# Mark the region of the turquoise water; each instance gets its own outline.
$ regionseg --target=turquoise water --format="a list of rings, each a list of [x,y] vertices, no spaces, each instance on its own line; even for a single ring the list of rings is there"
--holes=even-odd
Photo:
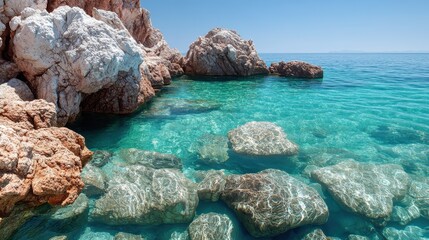
[[[266,168],[279,168],[310,184],[303,173],[307,165],[323,166],[335,164],[342,160],[351,158],[361,162],[395,163],[402,164],[408,173],[429,178],[429,54],[261,54],[268,65],[273,61],[301,59],[324,67],[324,80],[306,80],[290,79],[274,76],[262,76],[246,78],[190,78],[185,76],[175,80],[172,85],[165,87],[157,97],[140,111],[130,116],[119,116],[84,114],[79,121],[70,127],[84,136],[88,147],[92,150],[108,150],[114,152],[124,148],[136,148],[174,154],[183,159],[185,175],[192,177],[193,170],[223,169],[235,173],[256,172]],[[276,123],[284,129],[290,139],[300,146],[300,153],[284,162],[249,166],[238,156],[233,156],[226,164],[208,165],[200,162],[192,148],[200,137],[207,133],[225,136],[232,129],[249,121],[268,121]],[[46,227],[46,218],[42,216],[31,219],[13,239],[43,239],[58,235],[67,235],[72,239],[91,239],[96,236],[107,240],[121,230],[141,234],[149,239],[167,239],[173,230],[184,231],[188,225],[168,225],[143,227],[131,226],[112,227],[84,221],[64,231],[52,226]],[[321,227],[327,235],[344,239],[351,233],[348,227],[362,221],[345,211],[332,212],[329,222]],[[235,222],[237,239],[252,239],[241,226],[231,210],[221,203],[210,203],[200,202],[197,213],[214,211],[228,214]],[[274,239],[294,239],[295,234],[305,230],[304,226]],[[421,218],[408,224],[423,227],[429,226],[429,221]],[[330,209],[338,207],[333,201],[328,203]],[[399,229],[406,227],[390,224]]]

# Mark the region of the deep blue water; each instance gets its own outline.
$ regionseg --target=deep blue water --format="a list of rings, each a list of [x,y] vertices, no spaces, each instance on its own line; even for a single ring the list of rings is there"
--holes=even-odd
[[[308,80],[290,79],[274,76],[261,76],[246,78],[190,78],[185,76],[175,80],[170,86],[165,87],[157,97],[140,111],[130,116],[117,116],[85,114],[71,128],[85,136],[88,147],[93,150],[109,150],[114,152],[124,148],[135,148],[175,154],[184,161],[184,173],[191,177],[194,170],[223,169],[235,173],[255,172],[267,168],[279,168],[311,184],[302,174],[307,165],[317,163],[328,165],[350,158],[363,162],[394,163],[402,164],[408,173],[418,175],[426,174],[426,166],[429,170],[429,54],[260,54],[268,65],[274,61],[303,60],[323,67],[325,77],[321,80]],[[250,121],[271,121],[281,126],[292,140],[300,146],[300,154],[289,159],[288,164],[254,165],[243,164],[239,156],[232,157],[226,164],[211,166],[200,163],[192,149],[193,144],[204,134],[226,135],[231,129]],[[110,239],[119,231],[140,233],[148,239],[167,239],[173,230],[184,231],[188,225],[169,225],[142,227],[131,226],[113,227],[92,223],[82,222],[63,233],[74,239]],[[345,239],[350,232],[346,226],[357,224],[357,217],[343,211],[331,214],[329,222],[321,227],[327,235]],[[43,239],[60,234],[54,226],[46,227],[44,217],[33,218],[20,231],[14,239],[38,238]],[[198,213],[216,211],[230,215],[236,226],[236,239],[251,239],[239,223],[233,212],[221,203],[208,203],[200,202]],[[423,227],[429,226],[429,220],[421,218],[408,224]],[[276,239],[293,239],[294,233],[306,230],[300,228],[289,232]],[[333,201],[327,205],[333,208],[337,207]],[[419,169],[415,169],[414,163],[419,163]],[[406,227],[390,224],[400,229]]]

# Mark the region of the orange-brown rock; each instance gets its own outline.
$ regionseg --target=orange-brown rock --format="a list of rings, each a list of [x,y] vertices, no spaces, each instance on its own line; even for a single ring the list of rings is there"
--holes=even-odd
[[[7,216],[16,204],[21,202],[32,206],[36,206],[47,202],[51,204],[62,205],[73,203],[84,186],[80,176],[83,164],[88,161],[92,154],[85,146],[85,141],[83,137],[69,129],[56,127],[56,114],[55,105],[42,100],[25,101],[19,98],[21,89],[16,91],[16,96],[0,100],[0,216]],[[0,87],[0,95],[4,95],[4,91],[9,91],[8,95],[13,95],[9,88],[4,88]]]

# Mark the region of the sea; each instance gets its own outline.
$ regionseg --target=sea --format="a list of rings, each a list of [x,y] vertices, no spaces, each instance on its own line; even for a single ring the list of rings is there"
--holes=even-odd
[[[222,169],[231,174],[255,173],[268,168],[280,169],[309,185],[316,183],[305,174],[307,165],[328,166],[350,159],[360,162],[381,164],[392,163],[401,165],[409,175],[429,179],[429,54],[331,54],[259,54],[267,64],[280,61],[300,60],[324,67],[324,79],[308,80],[271,76],[233,77],[195,77],[183,76],[172,80],[172,84],[164,87],[152,101],[133,114],[120,116],[116,115],[85,113],[69,127],[85,137],[88,148],[94,151],[105,150],[114,153],[127,148],[133,148],[177,155],[183,162],[183,173],[192,180],[196,170]],[[250,121],[266,121],[274,123],[283,128],[288,138],[299,146],[299,154],[272,163],[265,161],[260,164],[250,164],[235,154],[225,163],[209,164],[202,162],[194,151],[194,147],[201,137],[208,134],[225,136],[233,129]],[[88,213],[66,227],[50,223],[49,214],[39,214],[23,225],[11,239],[49,239],[55,236],[66,236],[70,239],[113,239],[118,232],[126,232],[140,235],[147,239],[169,239],[174,232],[185,232],[189,224],[166,224],[154,226],[110,226],[91,221]],[[418,235],[408,234],[410,238],[400,237],[396,239],[429,239],[429,220],[421,217],[403,225],[391,221],[385,226],[376,226],[361,217],[347,211],[334,202],[329,193],[325,192],[330,214],[328,222],[320,226],[305,226],[290,230],[282,235],[266,239],[300,239],[301,234],[311,228],[321,228],[327,236],[347,240],[350,234],[383,238],[383,229],[390,227],[400,230],[419,228],[423,231]],[[234,223],[233,239],[254,239],[246,230],[233,212],[221,201],[215,203],[199,201],[197,215],[212,212],[227,214]],[[114,178],[114,173],[107,168],[105,173]],[[90,212],[96,199],[90,199]]]

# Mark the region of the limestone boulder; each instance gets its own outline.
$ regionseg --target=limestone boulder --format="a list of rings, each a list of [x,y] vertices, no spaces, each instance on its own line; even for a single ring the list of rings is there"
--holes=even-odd
[[[410,183],[410,179],[407,173],[403,170],[401,166],[393,164],[387,164],[379,165],[368,163],[360,163],[352,160],[348,160],[333,166],[326,167],[315,170],[311,173],[312,178],[316,180],[326,188],[337,202],[348,210],[373,220],[384,220],[389,218],[393,209],[393,200],[400,200],[407,194]]]
[[[415,206],[418,208],[421,215],[422,216],[428,219],[429,219],[429,181],[423,182],[425,181],[412,181],[410,186],[409,193],[410,195],[413,199]]]
[[[12,79],[5,83],[0,85],[0,101],[30,101],[34,100],[34,98],[33,94],[29,88],[25,83],[20,80],[16,79]]]
[[[232,130],[228,133],[228,137],[234,151],[241,154],[259,156],[264,156],[283,155],[288,156],[297,154],[298,150],[298,146],[287,138],[286,134],[281,127],[273,123],[267,122],[250,122],[237,128]]]
[[[89,207],[89,201],[88,197],[84,194],[80,194],[78,198],[77,198],[75,202],[65,207],[54,209],[51,214],[49,220],[49,225],[53,226],[57,228],[69,228],[74,225],[79,224],[79,221],[86,217]]]
[[[283,62],[277,63],[272,63],[269,69],[271,74],[277,74],[281,76],[299,78],[313,79],[318,78],[323,78],[323,69],[319,66],[312,65],[308,63],[300,61],[296,61],[286,62],[288,63],[281,61]]]
[[[153,224],[184,223],[189,222],[193,219],[198,202],[198,197],[195,184],[190,181],[179,171],[175,169],[156,169],[138,166],[126,167],[118,171],[113,179],[108,182],[109,186],[105,195],[95,202],[95,206],[91,213],[92,220],[111,225],[138,224]]]
[[[201,136],[198,140],[194,145],[195,152],[197,153],[199,159],[203,162],[210,164],[214,163],[217,164],[226,162],[229,158],[228,151],[229,150],[228,143],[228,138],[224,136],[208,134],[204,134],[206,135]]]
[[[102,167],[108,163],[111,159],[112,157],[112,153],[108,151],[102,150],[98,150],[94,151],[93,155],[89,163],[89,164],[94,166],[97,167]]]
[[[316,190],[308,186],[292,177],[285,172],[278,170],[269,169],[255,174],[233,175],[226,177],[226,183],[221,198],[227,205],[233,209],[248,231],[255,237],[265,237],[274,236],[300,226],[312,224],[323,224],[327,221],[329,214],[327,206]]]
[[[198,181],[198,195],[200,200],[204,200],[208,201],[217,202],[225,188],[226,181],[226,177],[223,171],[209,170],[209,171],[201,173],[200,181]]]
[[[139,67],[143,60],[143,53],[140,47],[130,36],[126,30],[118,30],[101,21],[95,19],[86,14],[81,8],[59,7],[51,13],[27,8],[20,17],[15,17],[10,24],[13,35],[13,46],[14,60],[27,78],[39,99],[44,99],[55,104],[58,115],[58,124],[63,125],[75,119],[80,110],[80,105],[85,110],[99,112],[122,113],[131,113],[146,100],[142,90],[144,84],[140,72]]]
[[[125,160],[129,164],[135,164],[157,169],[167,168],[171,168],[181,170],[183,166],[181,159],[174,155],[170,154],[165,154],[156,152],[140,150],[138,149],[131,148],[129,149],[125,149],[121,150],[119,154],[121,158]]]
[[[15,63],[7,61],[0,59],[0,84],[4,83],[16,77],[17,77],[20,72],[19,68],[18,67]]]
[[[191,240],[220,240],[218,239],[227,240],[232,240],[233,238],[232,233],[234,228],[231,219],[227,215],[214,213],[209,213],[207,214],[203,214],[199,216],[194,220],[192,222],[189,226],[188,230],[189,234]]]
[[[82,172],[81,177],[85,185],[83,191],[86,195],[90,197],[97,196],[104,194],[107,188],[107,177],[105,173],[99,168],[91,164],[87,164],[89,165],[86,165]]]
[[[203,37],[198,38],[190,47],[184,61],[184,69],[186,74],[191,75],[224,76],[246,76],[262,74],[268,74],[268,70],[265,63],[258,55],[252,41],[250,40],[243,40],[237,32],[219,28],[215,28]]]

